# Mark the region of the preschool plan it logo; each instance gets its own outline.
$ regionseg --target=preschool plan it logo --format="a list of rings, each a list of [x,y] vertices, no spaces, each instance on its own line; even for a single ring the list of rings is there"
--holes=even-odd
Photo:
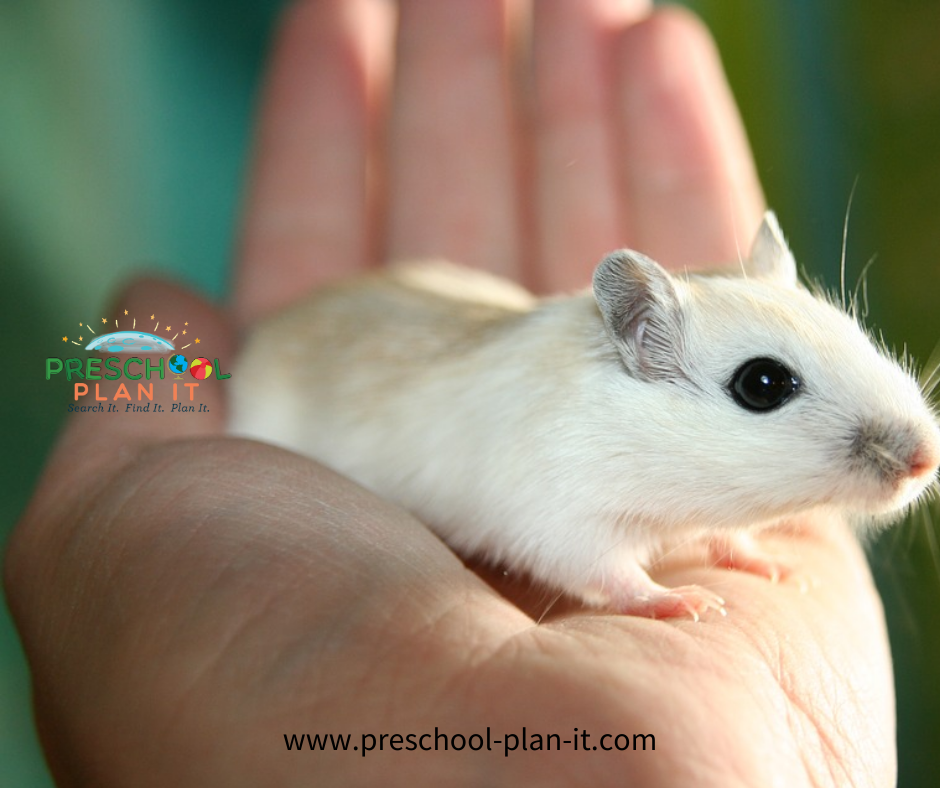
[[[163,327],[166,337],[160,335],[160,322],[155,314],[150,316],[150,321],[155,321],[149,330],[137,327],[137,318],[128,316],[128,311],[124,310],[124,323],[130,322],[130,327],[122,329],[118,318],[114,319],[112,331],[107,318],[102,318],[98,332],[90,323],[79,322],[77,340],[66,335],[61,340],[92,352],[111,354],[107,357],[91,356],[62,358],[48,357],[45,364],[46,381],[62,375],[73,387],[74,403],[69,406],[69,411],[146,412],[160,412],[166,409],[153,401],[154,381],[169,379],[172,383],[172,411],[183,412],[197,411],[194,402],[200,382],[211,379],[224,380],[230,378],[232,374],[222,372],[219,359],[197,356],[190,360],[176,349],[174,342],[182,336],[181,351],[200,344],[199,337],[189,338],[190,330],[188,321],[172,335],[173,327],[168,324]],[[114,381],[125,378],[110,397],[102,391],[101,380]],[[155,362],[142,356],[164,355]],[[135,384],[137,405],[133,403],[132,392]],[[199,411],[205,411],[206,407],[200,404]],[[109,403],[106,410],[103,403]]]

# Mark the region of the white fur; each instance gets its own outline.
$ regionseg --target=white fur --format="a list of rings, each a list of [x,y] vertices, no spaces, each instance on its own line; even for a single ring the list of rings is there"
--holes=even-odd
[[[319,292],[312,299],[274,318],[251,335],[235,371],[232,432],[272,442],[310,455],[416,514],[462,554],[483,554],[585,598],[620,599],[655,589],[642,570],[670,545],[699,534],[749,528],[821,506],[878,515],[897,510],[922,492],[927,480],[910,478],[892,485],[850,462],[852,432],[859,423],[884,423],[940,459],[940,432],[913,379],[877,350],[849,316],[796,286],[795,268],[775,221],[761,227],[745,276],[690,276],[660,281],[678,306],[682,336],[675,337],[684,378],[648,379],[629,373],[591,293],[533,303],[511,288],[487,299],[487,281],[459,269],[427,267],[367,278]],[[804,383],[797,396],[775,411],[755,414],[738,406],[726,384],[743,361],[763,355],[783,361]],[[473,299],[467,298],[467,276],[474,280]]]

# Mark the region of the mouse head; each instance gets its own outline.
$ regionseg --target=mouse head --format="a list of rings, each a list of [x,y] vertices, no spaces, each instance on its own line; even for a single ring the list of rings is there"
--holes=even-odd
[[[853,318],[825,299],[816,297],[799,285],[795,262],[773,214],[767,213],[747,257],[738,271],[674,276],[646,256],[626,249],[611,254],[600,263],[594,274],[594,293],[608,336],[621,361],[620,376],[642,383],[654,409],[665,410],[665,427],[676,454],[663,464],[664,482],[682,486],[693,499],[706,489],[726,506],[758,518],[826,505],[872,515],[892,513],[917,498],[933,479],[940,460],[940,430],[914,379],[874,344]]]

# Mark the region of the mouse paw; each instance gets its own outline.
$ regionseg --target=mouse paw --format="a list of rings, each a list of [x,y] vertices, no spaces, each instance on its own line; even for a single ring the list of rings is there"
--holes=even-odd
[[[729,538],[714,541],[710,546],[710,557],[714,566],[727,569],[741,571],[765,578],[775,583],[791,578],[792,572],[788,566],[763,553],[749,535],[737,535]]]
[[[723,616],[727,615],[722,597],[700,586],[689,585],[672,588],[665,588],[652,594],[634,597],[621,603],[618,608],[621,613],[658,619],[690,616],[697,623],[701,616],[710,610],[715,610]]]

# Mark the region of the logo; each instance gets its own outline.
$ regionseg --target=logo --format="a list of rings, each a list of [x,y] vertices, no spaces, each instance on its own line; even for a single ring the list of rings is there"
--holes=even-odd
[[[207,412],[207,406],[201,403],[197,411],[195,401],[200,382],[229,379],[232,374],[223,372],[219,359],[200,355],[190,361],[176,349],[175,343],[178,338],[183,342],[180,351],[202,344],[198,336],[191,337],[188,321],[171,336],[172,325],[164,326],[161,332],[160,322],[153,313],[149,319],[155,323],[150,330],[138,329],[137,318],[130,317],[131,329],[121,329],[118,319],[113,319],[113,331],[107,318],[101,318],[100,334],[87,322],[79,322],[77,340],[66,335],[61,340],[93,353],[108,354],[106,358],[96,355],[62,358],[49,356],[45,361],[45,377],[47,381],[62,376],[73,386],[73,402],[69,406],[69,411],[126,412],[161,412],[166,409],[158,403],[153,402],[154,382],[166,380],[169,373],[172,384],[172,412]],[[116,381],[124,378],[111,396],[102,391],[102,381]],[[155,362],[145,356],[163,355]],[[132,398],[132,392],[136,384],[136,404]]]

